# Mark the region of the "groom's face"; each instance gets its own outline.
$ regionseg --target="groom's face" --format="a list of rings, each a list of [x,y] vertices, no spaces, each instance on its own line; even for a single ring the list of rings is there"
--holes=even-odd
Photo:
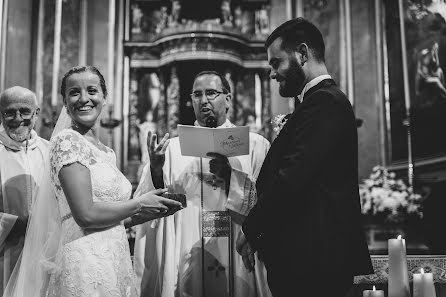
[[[282,38],[278,37],[267,49],[268,59],[270,66],[270,78],[277,81],[279,84],[279,92],[282,97],[294,97],[300,94],[306,82],[306,77],[304,71],[298,61],[296,51],[292,49],[288,49],[283,46]]]

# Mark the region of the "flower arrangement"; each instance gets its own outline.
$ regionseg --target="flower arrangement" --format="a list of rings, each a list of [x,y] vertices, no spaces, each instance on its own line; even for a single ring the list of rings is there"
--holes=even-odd
[[[288,119],[288,115],[278,114],[272,121],[271,119],[272,126],[273,124],[273,130],[277,133],[275,134],[279,134],[281,130],[286,123]]]
[[[389,172],[384,166],[375,166],[372,171],[369,178],[365,179],[359,187],[362,211],[363,214],[384,218],[384,222],[391,223],[400,223],[405,221],[411,217],[422,218],[423,214],[421,204],[423,198],[421,194],[414,193],[413,188],[406,185],[403,180],[394,178],[396,177],[395,172]]]

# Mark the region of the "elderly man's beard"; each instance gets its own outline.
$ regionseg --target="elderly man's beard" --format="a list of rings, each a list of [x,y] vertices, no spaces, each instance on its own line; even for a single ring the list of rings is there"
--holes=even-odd
[[[283,97],[294,97],[298,95],[302,90],[304,86],[305,78],[305,74],[302,68],[296,60],[292,59],[290,62],[289,67],[286,73],[282,77],[282,82],[279,87],[279,94]]]
[[[32,123],[29,121],[24,121],[17,125],[5,125],[5,129],[9,137],[15,141],[20,142],[22,142],[28,139],[32,129]]]

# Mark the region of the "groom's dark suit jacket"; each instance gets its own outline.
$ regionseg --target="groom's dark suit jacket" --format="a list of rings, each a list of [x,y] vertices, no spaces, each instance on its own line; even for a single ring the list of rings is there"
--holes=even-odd
[[[321,82],[306,92],[302,104],[298,105],[273,143],[265,160],[256,183],[258,201],[243,224],[243,232],[252,246],[259,251],[265,262],[270,279],[270,267],[298,265],[293,271],[317,271],[323,273],[341,273],[349,276],[373,273],[362,224],[358,186],[358,143],[356,122],[350,102],[330,78]]]

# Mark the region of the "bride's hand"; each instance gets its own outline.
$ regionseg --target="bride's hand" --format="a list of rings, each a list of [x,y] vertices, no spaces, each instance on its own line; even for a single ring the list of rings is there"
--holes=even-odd
[[[143,213],[145,217],[148,217],[150,221],[150,215],[154,217],[152,219],[170,215],[181,209],[182,207],[181,203],[174,200],[168,199],[161,196],[163,193],[167,192],[167,189],[157,189],[151,191],[136,198],[140,204],[141,208],[140,213]]]

